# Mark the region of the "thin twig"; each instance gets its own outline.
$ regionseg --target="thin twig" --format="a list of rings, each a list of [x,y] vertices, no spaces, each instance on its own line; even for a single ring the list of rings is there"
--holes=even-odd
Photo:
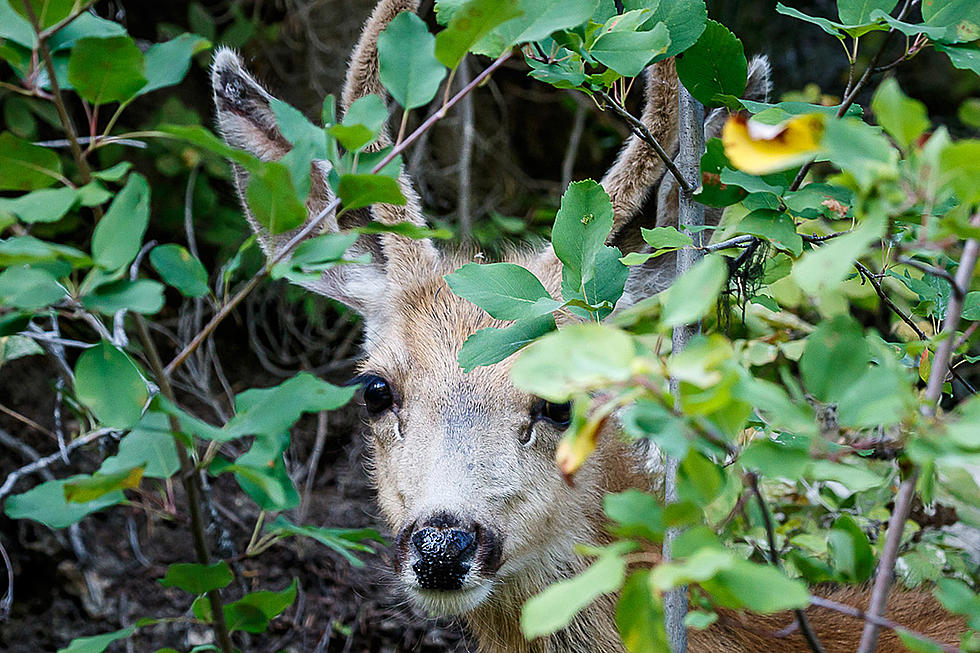
[[[812,605],[835,611],[842,614],[866,621],[866,622],[898,632],[904,632],[931,643],[939,647],[948,653],[963,653],[960,648],[944,644],[923,634],[913,631],[890,619],[870,614],[858,608],[821,597],[810,595],[810,601]]]
[[[298,523],[303,524],[309,509],[310,500],[316,475],[316,471],[324,448],[328,431],[328,411],[322,411],[318,413],[317,429],[314,447],[307,465],[307,473],[304,485],[304,489],[297,515]]]
[[[757,504],[762,514],[768,542],[770,563],[777,569],[781,569],[781,563],[776,544],[774,529],[770,513],[759,488],[757,473],[749,472],[746,476],[749,486],[756,499]],[[824,649],[806,617],[804,610],[796,609],[794,613],[802,635],[811,649],[815,653],[825,653]]]
[[[77,137],[78,144],[92,144],[94,147],[102,144],[116,144],[129,146],[141,149],[147,149],[147,142],[131,139],[99,136],[95,137]],[[57,140],[38,141],[33,143],[34,145],[49,148],[60,148],[71,147],[71,141],[67,139],[55,139]]]
[[[0,542],[0,556],[3,560],[7,574],[7,587],[6,592],[2,600],[0,600],[0,623],[4,622],[8,619],[13,602],[14,592],[14,575],[12,563],[1,540]]]
[[[566,190],[572,179],[574,166],[582,135],[583,135],[585,125],[586,109],[583,104],[576,104],[576,106],[572,128],[569,137],[561,168],[562,180],[562,191]]]
[[[960,293],[951,297],[948,304],[942,332],[945,337],[939,342],[929,375],[922,412],[927,417],[934,417],[948,370],[957,327],[962,313],[963,303],[960,297],[964,296],[972,278],[980,249],[980,241],[972,238],[966,241],[953,284],[959,287]],[[894,567],[905,524],[908,518],[920,470],[914,469],[902,483],[898,491],[893,512],[886,531],[885,544],[876,572],[868,613],[875,618],[884,612],[894,575]],[[871,620],[864,628],[858,653],[871,653],[876,649],[880,625]],[[974,227],[980,224],[980,212],[971,221]]]
[[[5,414],[42,433],[56,440],[56,435],[48,429],[39,424],[33,420],[10,408],[0,403],[0,412]]]
[[[185,443],[174,435],[181,472],[181,477],[187,497],[193,543],[198,562],[205,565],[211,562],[206,531],[201,510],[201,499],[200,476],[195,470]],[[146,357],[161,393],[167,400],[176,405],[175,397],[155,344],[150,334],[144,317],[139,314],[134,314],[138,334],[145,351]],[[211,608],[213,621],[212,626],[222,653],[233,653],[234,649],[224,616],[222,599],[219,590],[213,589],[206,593]],[[168,415],[171,432],[175,435],[182,430],[176,416]]]
[[[60,451],[37,460],[10,473],[0,488],[0,502],[12,491],[16,482],[21,478],[26,475],[43,470],[63,457]],[[79,437],[67,444],[65,449],[67,454],[78,448],[94,442],[103,437],[115,432],[115,429],[102,428]]]
[[[185,362],[190,355],[199,348],[217,327],[249,293],[253,291],[277,263],[284,259],[304,240],[319,229],[324,220],[340,206],[339,196],[328,204],[276,253],[270,256],[265,266],[251,278],[245,286],[223,305],[213,317],[177,355],[169,362],[164,370],[165,374],[170,375]],[[398,156],[436,123],[443,118],[452,107],[483,82],[512,56],[512,51],[508,50],[445,103],[439,110],[434,113],[372,168],[371,173],[377,173]]]
[[[666,166],[683,190],[688,193],[693,193],[695,189],[684,177],[670,157],[642,121],[630,113],[621,105],[604,91],[600,90],[595,92],[619,115],[629,124],[633,133],[651,147]]]

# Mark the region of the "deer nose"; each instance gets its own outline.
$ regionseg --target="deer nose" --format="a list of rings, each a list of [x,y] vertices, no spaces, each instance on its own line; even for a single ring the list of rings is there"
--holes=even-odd
[[[411,544],[414,560],[412,567],[421,588],[432,590],[457,590],[462,588],[464,578],[470,570],[478,548],[479,536],[479,528],[476,524],[464,525],[454,518],[441,515],[422,523],[411,535]]]

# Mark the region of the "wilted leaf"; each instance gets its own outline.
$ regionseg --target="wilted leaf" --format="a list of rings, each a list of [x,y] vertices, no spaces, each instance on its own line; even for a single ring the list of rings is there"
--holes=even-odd
[[[137,466],[131,468],[109,473],[97,473],[91,476],[65,483],[63,491],[66,502],[74,503],[87,503],[98,499],[110,493],[127,489],[132,489],[138,487],[142,479],[144,470],[143,466]]]
[[[722,138],[726,156],[736,168],[751,174],[760,175],[792,168],[811,159],[819,152],[823,121],[819,115],[804,115],[777,125],[766,125],[748,120],[743,115],[737,114],[728,119],[723,127]]]

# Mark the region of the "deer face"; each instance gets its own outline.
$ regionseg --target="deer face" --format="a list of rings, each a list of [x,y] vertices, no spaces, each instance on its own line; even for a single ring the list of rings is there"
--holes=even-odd
[[[590,536],[586,515],[595,511],[594,497],[599,490],[596,469],[586,470],[571,487],[561,477],[554,462],[556,445],[569,420],[569,406],[551,404],[515,389],[508,377],[508,361],[464,373],[456,360],[460,347],[474,329],[500,325],[477,308],[452,294],[440,277],[462,264],[451,260],[442,264],[431,279],[391,297],[392,318],[368,336],[369,358],[361,365],[362,397],[370,423],[373,472],[382,509],[395,535],[394,570],[406,589],[431,613],[452,614],[466,613],[490,595],[496,585],[540,567],[554,548],[571,548],[576,536]],[[519,262],[533,266],[534,258]]]
[[[432,613],[474,615],[480,610],[499,610],[510,622],[526,598],[581,566],[573,544],[602,539],[601,499],[604,492],[648,484],[628,446],[614,433],[600,434],[598,448],[570,486],[562,479],[554,462],[556,445],[567,423],[567,407],[548,404],[515,388],[509,380],[509,360],[464,374],[456,359],[466,338],[483,327],[502,326],[477,307],[452,294],[442,278],[468,260],[440,253],[429,240],[413,240],[391,233],[360,237],[350,254],[371,253],[371,264],[336,266],[304,287],[345,303],[363,316],[367,357],[361,366],[362,398],[369,418],[373,473],[382,510],[395,535],[394,570],[409,594]],[[642,141],[631,138],[602,182],[612,201],[615,219],[611,239],[624,253],[643,247],[637,226],[676,225],[676,209],[665,168]],[[212,77],[219,129],[227,142],[267,160],[281,158],[291,147],[278,130],[268,94],[247,74],[235,53],[221,49],[215,59]],[[378,77],[376,37],[400,11],[416,11],[417,0],[381,0],[368,22],[353,54],[343,95],[343,107],[372,92],[387,97]],[[643,121],[669,152],[676,150],[676,79],[670,59],[654,65],[647,73]],[[344,214],[342,224],[329,215],[324,228],[336,230],[366,222],[425,224],[417,194],[404,172],[398,180],[406,206],[378,205]],[[674,262],[667,255],[632,269],[621,304],[657,291],[670,282]],[[555,298],[560,297],[561,267],[550,247],[510,258],[532,271]],[[329,164],[313,161],[309,213],[318,214],[334,198],[325,179]],[[243,200],[245,213],[267,255],[276,254],[292,234],[271,235],[253,219]],[[754,60],[749,83],[761,92],[750,95],[763,100],[768,83],[768,64]],[[235,181],[244,200],[248,176],[236,168]],[[373,148],[390,146],[390,135],[383,129]]]

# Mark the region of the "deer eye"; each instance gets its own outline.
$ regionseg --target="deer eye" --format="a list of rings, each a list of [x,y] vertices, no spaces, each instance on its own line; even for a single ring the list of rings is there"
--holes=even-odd
[[[379,415],[389,409],[394,405],[394,397],[392,389],[387,380],[379,376],[373,375],[367,375],[361,378],[362,385],[362,394],[365,406],[369,415],[374,416]]]
[[[557,403],[541,400],[535,408],[534,415],[535,419],[543,419],[548,421],[560,429],[566,429],[570,425],[571,415],[571,402]]]

